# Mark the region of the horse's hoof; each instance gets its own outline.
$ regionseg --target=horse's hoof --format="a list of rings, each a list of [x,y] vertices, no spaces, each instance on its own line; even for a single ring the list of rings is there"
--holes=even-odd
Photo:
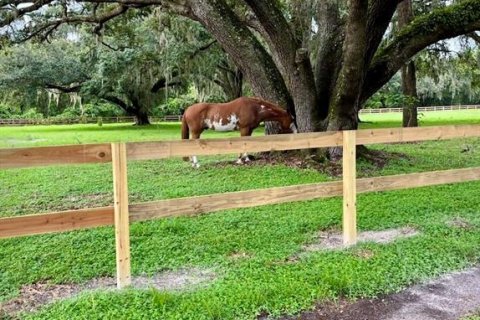
[[[239,158],[236,162],[236,164],[243,164],[243,163],[242,159]]]
[[[195,170],[196,169],[200,168],[200,164],[198,163],[193,163],[192,166]]]
[[[246,156],[244,160],[246,164],[247,163],[251,161],[251,160],[249,156]]]

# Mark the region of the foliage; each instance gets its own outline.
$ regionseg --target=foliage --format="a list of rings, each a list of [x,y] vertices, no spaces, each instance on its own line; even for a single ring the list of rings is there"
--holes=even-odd
[[[137,108],[149,112],[155,106],[161,105],[169,98],[189,94],[189,88],[195,88],[198,94],[194,96],[197,102],[208,98],[212,95],[224,95],[214,82],[218,61],[225,59],[223,52],[215,45],[199,50],[204,46],[213,41],[201,26],[187,19],[176,17],[157,10],[146,14],[139,12],[131,14],[113,23],[100,35],[93,35],[85,28],[62,27],[53,41],[42,43],[26,43],[7,47],[0,56],[0,96],[6,103],[23,107],[35,106],[46,115],[48,99],[45,89],[50,85],[68,87],[75,83],[81,85],[81,95],[87,107],[86,113],[93,116],[108,116],[113,113],[99,110],[88,109],[88,105],[95,106],[99,100],[114,97],[122,101],[124,108]],[[78,110],[72,110],[67,95],[63,94],[58,111],[54,102],[50,105],[53,109],[48,113],[69,119],[79,114]],[[163,80],[164,84],[160,86],[153,92],[154,85]]]
[[[466,48],[458,53],[449,53],[441,55],[431,55],[426,53],[419,56],[417,65],[419,72],[419,76],[418,90],[420,98],[427,104],[438,104],[442,105],[459,104],[471,104],[480,103],[480,49]]]
[[[4,103],[0,104],[0,119],[10,119],[14,116],[20,113],[21,110],[19,108],[15,108],[13,105],[9,104],[2,104]]]

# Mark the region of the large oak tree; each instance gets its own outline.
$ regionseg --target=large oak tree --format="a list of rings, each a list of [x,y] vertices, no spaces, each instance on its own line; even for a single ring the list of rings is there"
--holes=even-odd
[[[218,42],[236,64],[251,86],[255,94],[283,105],[296,114],[299,129],[303,132],[325,130],[355,129],[358,125],[358,111],[363,103],[381,87],[418,52],[437,41],[480,30],[480,0],[462,0],[415,17],[397,32],[385,36],[397,8],[401,0],[245,0],[232,1],[226,0],[88,0],[66,1],[40,0],[0,0],[1,11],[0,26],[12,26],[19,41],[38,36],[46,37],[63,23],[90,23],[98,31],[110,20],[133,9],[148,10],[152,7],[188,17],[202,24]],[[21,22],[26,15],[30,16],[27,22]]]

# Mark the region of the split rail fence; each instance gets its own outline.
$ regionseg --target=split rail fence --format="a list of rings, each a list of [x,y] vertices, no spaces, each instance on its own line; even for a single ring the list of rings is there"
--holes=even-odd
[[[480,180],[480,167],[358,179],[356,177],[356,145],[436,140],[471,137],[480,137],[480,125],[385,129],[332,132],[204,140],[121,143],[27,148],[0,149],[0,169],[87,163],[112,163],[114,206],[4,218],[0,219],[0,238],[8,238],[114,225],[116,240],[117,286],[121,288],[131,284],[130,259],[129,226],[131,222],[160,218],[193,215],[223,210],[339,196],[343,196],[343,237],[345,245],[355,244],[357,239],[356,214],[356,197],[358,193],[375,192]],[[343,146],[343,181],[298,185],[164,200],[135,204],[128,204],[127,161],[159,159],[196,155],[210,155],[333,147]]]

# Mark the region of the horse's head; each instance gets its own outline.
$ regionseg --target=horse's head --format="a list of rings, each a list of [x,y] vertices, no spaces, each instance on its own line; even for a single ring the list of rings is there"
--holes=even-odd
[[[280,121],[281,127],[281,134],[285,134],[298,133],[298,129],[295,122],[295,118],[290,114],[288,112],[287,116],[282,119],[282,121]]]

